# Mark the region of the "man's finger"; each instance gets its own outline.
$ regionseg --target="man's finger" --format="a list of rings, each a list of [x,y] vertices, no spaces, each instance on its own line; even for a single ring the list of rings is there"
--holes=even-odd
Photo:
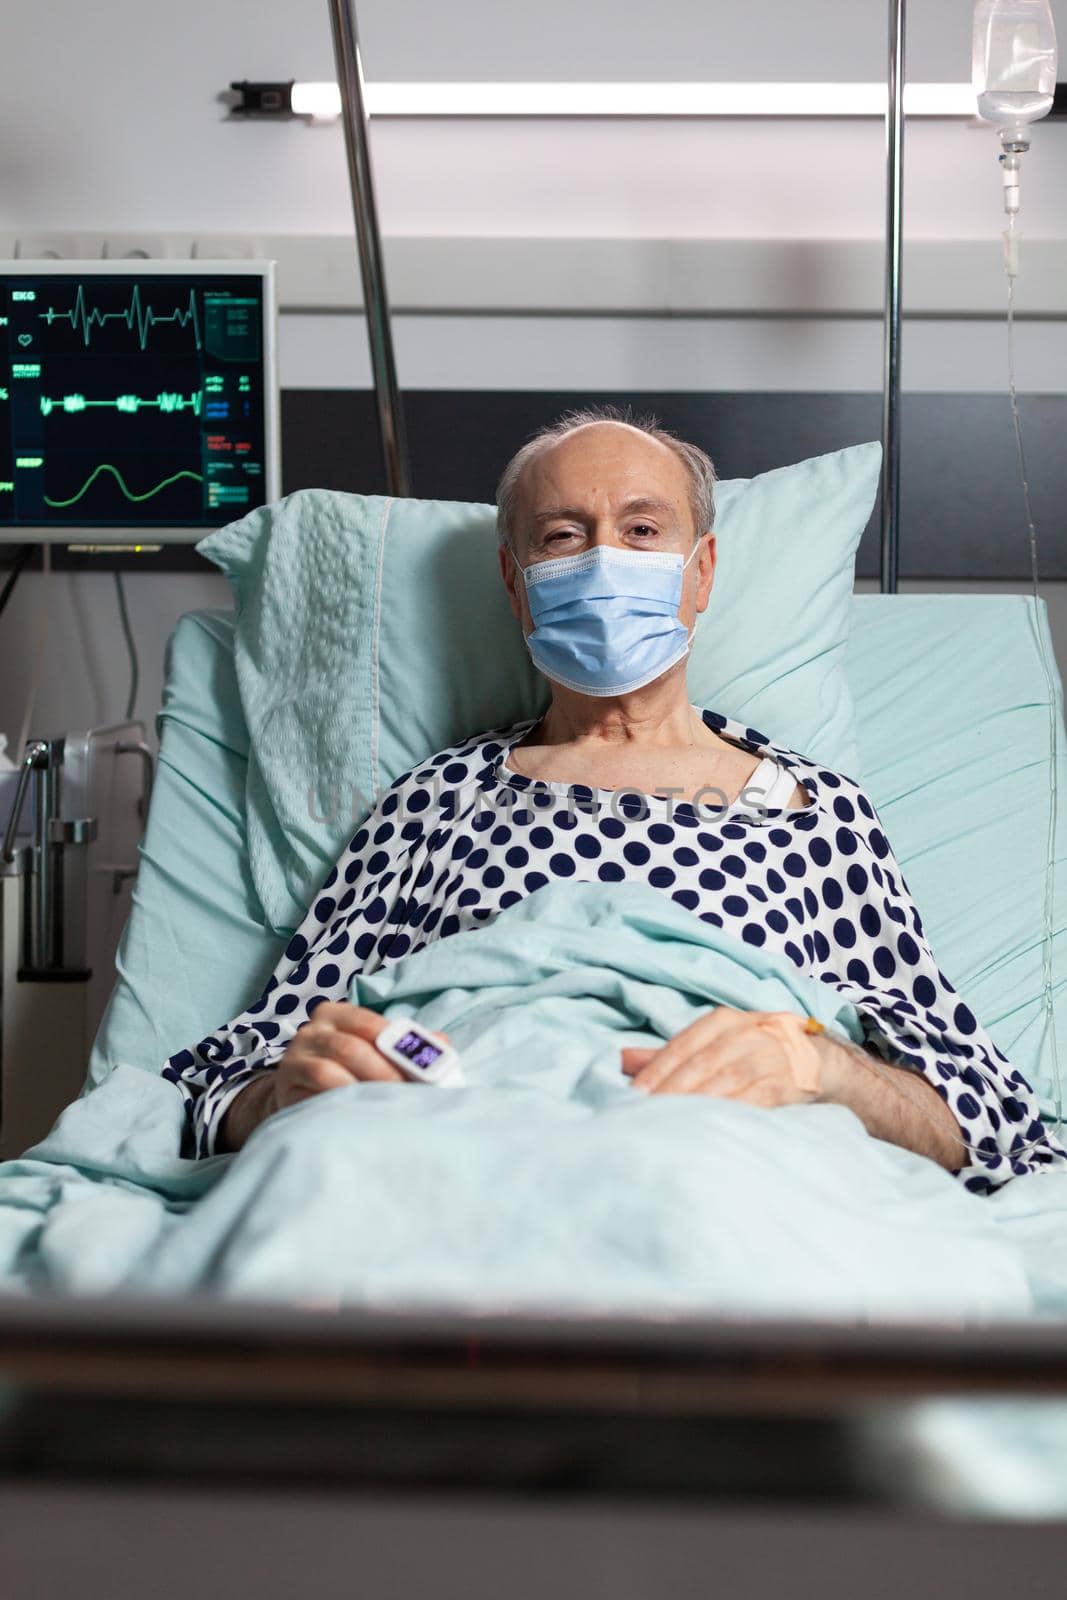
[[[363,1081],[384,1081],[395,1082],[406,1081],[400,1070],[363,1037],[336,1028],[309,1041],[307,1050],[312,1057],[334,1062],[348,1071],[353,1078]]]
[[[729,1099],[740,1093],[761,1075],[743,1055],[727,1057],[723,1059],[705,1054],[682,1065],[660,1082],[652,1092],[659,1094],[708,1094]]]
[[[632,1080],[635,1086],[653,1090],[673,1072],[696,1055],[741,1027],[746,1026],[749,1013],[720,1005],[711,1013],[698,1019],[678,1034],[653,1056]]]
[[[310,1020],[300,1025],[293,1036],[300,1047],[306,1047],[319,1042],[329,1036],[335,1031],[332,1025],[316,1013]]]
[[[387,1019],[378,1013],[367,1008],[354,1005],[349,1001],[325,1002],[316,1009],[311,1020],[302,1025],[301,1032],[308,1033],[314,1028],[327,1028],[358,1037],[373,1043],[387,1024]],[[451,1042],[447,1032],[427,1029],[431,1035],[448,1046]]]
[[[658,1047],[628,1047],[621,1050],[622,1069],[623,1073],[630,1076],[637,1072],[658,1053]]]
[[[346,1002],[325,1002],[313,1012],[315,1022],[324,1022],[341,1032],[357,1036],[372,1042],[388,1023],[378,1012]]]

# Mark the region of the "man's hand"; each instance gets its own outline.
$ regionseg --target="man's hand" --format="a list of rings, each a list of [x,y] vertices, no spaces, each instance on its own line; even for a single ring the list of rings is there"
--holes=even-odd
[[[325,1002],[316,1009],[311,1018],[297,1030],[275,1069],[252,1081],[227,1107],[216,1144],[221,1151],[234,1151],[244,1144],[254,1127],[274,1113],[320,1093],[361,1081],[412,1082],[391,1062],[376,1050],[374,1042],[388,1020],[372,1010],[345,1002]],[[437,1034],[446,1043],[448,1036]]]
[[[871,1053],[824,1033],[811,1036],[820,1057],[821,1090],[817,1093],[801,1090],[793,1079],[784,1050],[774,1035],[753,1024],[761,1014],[720,1006],[658,1049],[634,1048],[622,1051],[623,1069],[635,1086],[653,1093],[703,1093],[766,1107],[816,1101],[842,1105],[856,1113],[871,1135],[923,1155],[954,1173],[970,1163],[969,1149],[951,1110],[926,1077],[874,1058]]]
[[[676,1094],[698,1093],[730,1098],[765,1107],[812,1102],[818,1096],[796,1086],[786,1052],[778,1038],[756,1022],[767,1013],[742,1011],[722,1005],[687,1027],[661,1048],[630,1048],[622,1051],[622,1071],[630,1077],[634,1087],[653,1093]]]

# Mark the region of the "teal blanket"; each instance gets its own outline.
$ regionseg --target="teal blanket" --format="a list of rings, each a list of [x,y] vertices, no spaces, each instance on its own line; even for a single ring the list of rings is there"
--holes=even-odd
[[[642,886],[549,886],[501,914],[491,926],[455,935],[351,985],[352,1001],[446,1030],[462,1053],[467,1087],[442,1091],[408,1084],[353,1084],[291,1108],[261,1124],[240,1154],[196,1162],[179,1157],[183,1110],[178,1090],[154,1073],[125,1065],[67,1110],[42,1144],[0,1169],[0,1283],[9,1290],[188,1292],[362,1306],[879,1319],[1015,1317],[1067,1313],[1067,1180],[1053,1172],[1015,1180],[991,1197],[976,1197],[934,1163],[873,1138],[846,1108],[811,1104],[768,1110],[706,1096],[646,1096],[634,1090],[620,1072],[620,1048],[667,1039],[718,1002],[749,1009],[809,1011],[840,1034],[860,1038],[857,1015],[832,986],[804,979],[785,958],[740,942]]]

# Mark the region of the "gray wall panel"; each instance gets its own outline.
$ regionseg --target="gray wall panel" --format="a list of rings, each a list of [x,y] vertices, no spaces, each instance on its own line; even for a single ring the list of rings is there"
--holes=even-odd
[[[881,397],[877,394],[570,392],[458,392],[414,391],[405,396],[416,493],[424,497],[486,501],[492,499],[497,478],[509,456],[530,433],[568,408],[600,399],[654,411],[664,425],[708,450],[722,478],[746,476],[881,436]],[[908,394],[903,399],[901,575],[917,579],[1019,580],[1029,577],[1029,549],[1009,402],[1002,394]],[[285,491],[312,484],[363,492],[385,492],[371,395],[363,391],[291,390],[284,395]],[[1067,396],[1043,395],[1020,398],[1043,577],[1067,579],[1067,460],[1060,441],[1067,435]],[[858,574],[870,578],[878,573],[877,506],[860,547]]]

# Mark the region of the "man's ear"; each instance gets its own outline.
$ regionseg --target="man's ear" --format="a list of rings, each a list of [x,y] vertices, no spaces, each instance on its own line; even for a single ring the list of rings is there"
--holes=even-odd
[[[518,590],[518,566],[510,547],[501,544],[498,548],[498,562],[511,609],[517,621],[522,622],[522,610]]]
[[[712,589],[717,558],[716,538],[711,532],[701,539],[702,547],[697,557],[697,585],[696,610],[700,614],[706,609]]]

